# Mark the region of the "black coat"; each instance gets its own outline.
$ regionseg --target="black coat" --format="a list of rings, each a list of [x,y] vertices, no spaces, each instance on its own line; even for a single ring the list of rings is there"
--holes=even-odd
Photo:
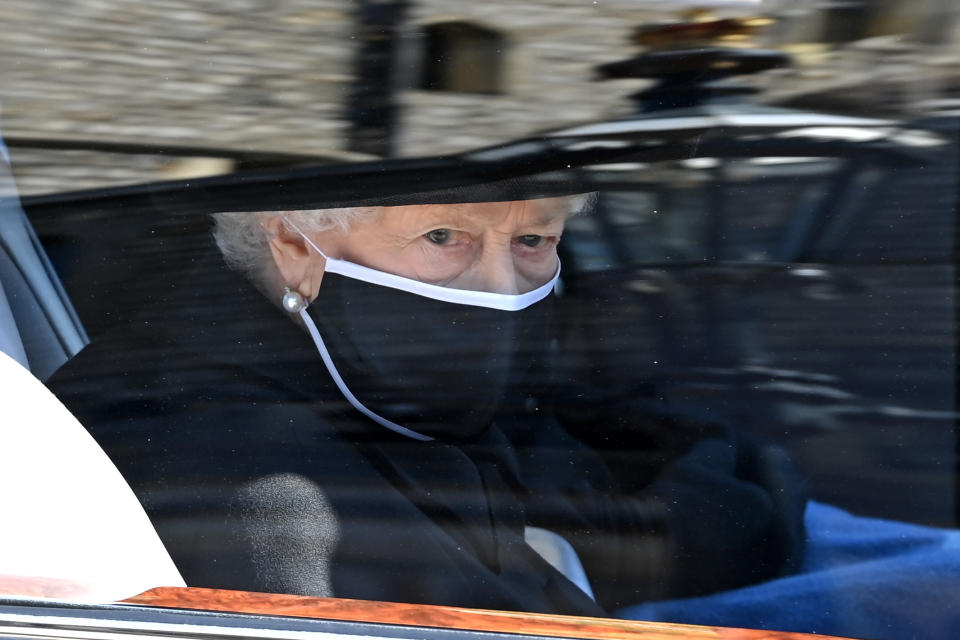
[[[307,333],[246,282],[213,257],[191,278],[128,325],[98,339],[56,374],[49,384],[109,454],[138,495],[187,583],[194,586],[597,616],[640,601],[711,592],[776,576],[795,568],[803,548],[803,497],[784,462],[723,428],[682,419],[632,402],[586,408],[567,403],[557,412],[538,405],[504,415],[479,436],[460,442],[418,442],[388,431],[353,411],[333,386]],[[524,543],[524,525],[542,526],[562,534],[577,548],[597,597],[596,604]],[[603,450],[592,444],[613,438],[613,445]]]

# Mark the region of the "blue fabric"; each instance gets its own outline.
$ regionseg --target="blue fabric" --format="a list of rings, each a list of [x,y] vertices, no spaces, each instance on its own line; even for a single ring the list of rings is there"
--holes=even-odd
[[[945,530],[857,516],[831,506],[811,501],[805,514],[808,531],[807,556],[803,570],[798,574],[746,588],[701,597],[641,604],[621,610],[618,615],[623,618],[709,625],[771,629],[885,640],[960,638],[960,531]]]

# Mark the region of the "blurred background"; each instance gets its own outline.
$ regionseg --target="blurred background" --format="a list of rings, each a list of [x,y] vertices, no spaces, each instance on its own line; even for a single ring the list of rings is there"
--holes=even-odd
[[[218,173],[244,168],[384,156],[434,155],[510,140],[548,128],[627,114],[634,110],[628,96],[652,80],[623,79],[598,83],[596,66],[633,55],[639,47],[630,40],[637,27],[678,19],[681,9],[708,8],[716,17],[761,15],[774,21],[741,44],[773,48],[793,54],[793,65],[751,76],[759,102],[855,115],[914,119],[960,107],[960,6],[950,0],[808,0],[760,2],[676,2],[641,0],[582,0],[455,2],[448,0],[235,0],[80,1],[3,0],[4,32],[0,47],[5,69],[2,94],[3,126],[22,195]]]
[[[273,169],[444,154],[523,139],[546,130],[641,116],[671,122],[686,108],[720,105],[729,112],[758,113],[765,108],[791,109],[799,125],[824,115],[887,120],[884,149],[863,150],[876,139],[837,119],[820,134],[818,152],[805,154],[782,143],[790,129],[739,134],[734,126],[718,125],[702,147],[698,136],[676,158],[598,166],[593,174],[602,192],[596,214],[573,219],[563,241],[568,367],[598,390],[647,388],[651,397],[728,421],[788,448],[816,497],[861,513],[945,526],[959,524],[956,386],[957,300],[956,291],[957,143],[960,126],[960,5],[953,0],[825,0],[700,2],[585,0],[452,2],[447,0],[84,0],[0,0],[4,18],[2,126],[20,196],[91,336],[109,328],[165,281],[174,261],[190,262],[185,239],[205,233],[205,223],[156,216],[105,190],[93,200],[69,192]],[[724,141],[768,149],[764,156],[723,152]],[[697,60],[664,91],[664,77],[692,60]]]

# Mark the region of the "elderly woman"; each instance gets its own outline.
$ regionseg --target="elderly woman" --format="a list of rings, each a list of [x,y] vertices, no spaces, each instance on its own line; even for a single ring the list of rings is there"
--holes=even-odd
[[[215,236],[222,255],[211,252],[194,273],[124,328],[95,342],[57,374],[51,385],[108,452],[139,496],[188,585],[598,616],[640,601],[706,593],[779,575],[796,567],[802,546],[804,501],[785,474],[756,447],[721,429],[634,406],[608,405],[580,410],[561,384],[548,381],[557,346],[551,327],[559,265],[557,250],[567,216],[584,205],[584,197],[490,198],[478,202],[430,203],[297,212],[217,214]],[[530,545],[532,527],[558,534],[573,546],[590,584],[558,570]],[[626,434],[644,447],[642,460],[612,462],[572,434]]]

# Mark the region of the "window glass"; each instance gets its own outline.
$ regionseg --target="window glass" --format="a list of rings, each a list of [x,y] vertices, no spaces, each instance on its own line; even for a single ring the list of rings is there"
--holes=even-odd
[[[446,22],[427,26],[424,30],[424,42],[422,81],[422,88],[430,90],[475,93],[497,93],[501,92],[500,68],[505,46],[504,38],[490,29],[466,22]]]
[[[466,6],[441,0],[263,3],[107,0],[70,7],[36,0],[12,2],[0,53],[15,63],[1,90],[5,153],[0,188],[0,349],[45,384],[102,451],[97,472],[129,484],[123,522],[138,522],[157,566],[197,587],[871,637],[952,638],[960,556],[956,368],[958,134],[956,13],[941,3],[783,7],[733,4],[678,13],[660,3],[489,2]],[[66,567],[59,576],[40,547],[36,574],[0,560],[0,586],[53,579],[59,590],[39,594],[69,600],[87,578]],[[88,475],[79,456],[22,456],[64,483]],[[7,435],[35,428],[28,418],[0,416]],[[21,542],[35,524],[28,513],[16,520]]]

